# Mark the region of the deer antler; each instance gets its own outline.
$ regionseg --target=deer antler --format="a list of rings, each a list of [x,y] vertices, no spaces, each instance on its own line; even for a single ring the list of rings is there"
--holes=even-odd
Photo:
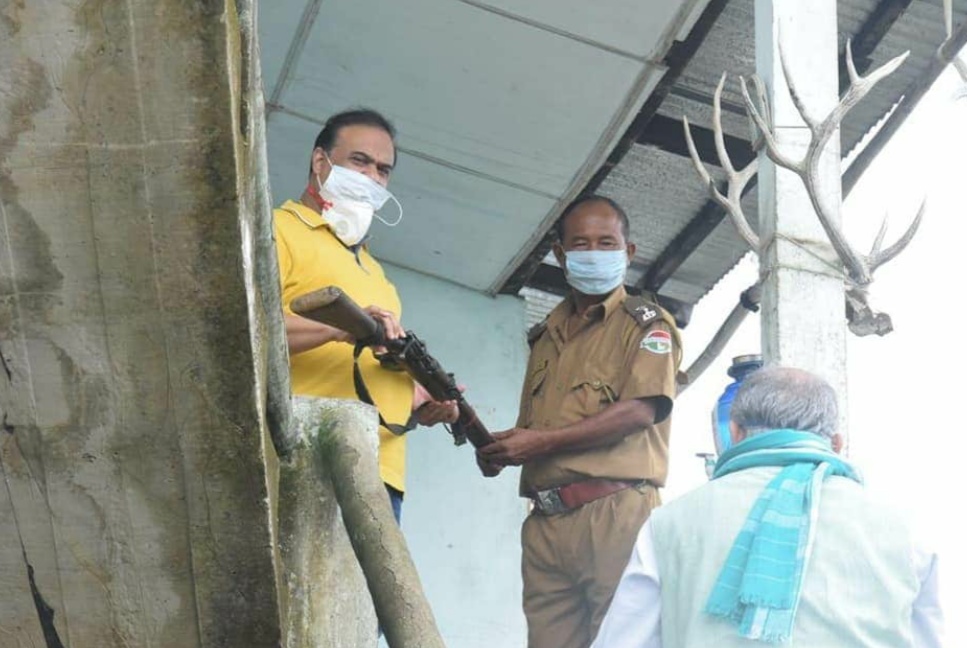
[[[741,237],[746,241],[750,248],[758,253],[760,245],[759,237],[750,226],[741,206],[742,193],[751,178],[756,175],[758,168],[758,157],[753,158],[743,169],[736,171],[726,148],[722,122],[721,98],[727,75],[724,71],[713,96],[713,131],[716,150],[721,166],[728,178],[727,195],[722,195],[700,157],[697,151],[687,117],[683,117],[684,132],[689,152],[696,171],[706,185],[712,199],[725,209]],[[761,82],[755,77],[756,82]]]
[[[867,257],[871,274],[880,266],[896,257],[909,244],[919,227],[926,211],[926,199],[924,199],[913,221],[903,236],[885,250],[880,250],[887,226],[887,219],[885,218],[877,235],[870,253]]]
[[[877,83],[897,69],[907,57],[909,52],[896,57],[864,77],[858,74],[853,60],[850,41],[846,47],[846,61],[850,82],[848,90],[831,112],[821,122],[811,116],[798,93],[788,68],[780,41],[779,53],[781,66],[793,103],[812,133],[810,144],[801,160],[792,160],[780,152],[774,133],[750,96],[745,80],[741,79],[743,95],[749,112],[762,134],[769,157],[776,164],[797,174],[804,183],[812,205],[831,244],[842,262],[852,283],[864,287],[872,283],[872,270],[901,252],[913,237],[920,223],[923,210],[900,239],[881,254],[878,250],[882,240],[883,226],[873,253],[866,255],[859,254],[847,241],[834,217],[834,212],[826,202],[820,186],[820,161],[829,141],[838,130],[846,114],[873,89]]]
[[[868,287],[877,268],[895,257],[907,247],[920,226],[927,205],[924,201],[911,225],[895,243],[882,250],[887,223],[885,218],[868,255],[859,254],[847,241],[835,217],[836,211],[827,204],[820,186],[821,177],[820,168],[821,160],[829,142],[838,131],[846,114],[869,93],[878,82],[896,70],[910,53],[900,55],[865,76],[858,75],[852,55],[851,42],[846,44],[846,65],[850,82],[849,88],[831,112],[822,120],[815,119],[807,109],[793,82],[780,39],[779,48],[780,64],[794,105],[810,130],[811,136],[806,152],[800,160],[794,160],[782,153],[772,128],[765,89],[758,77],[752,76],[757,102],[752,99],[745,77],[739,78],[748,114],[755,128],[753,150],[758,151],[764,145],[769,157],[777,166],[788,169],[800,177],[822,226],[846,271],[847,281],[846,302],[851,331],[860,335],[876,333],[882,336],[893,329],[889,315],[873,311],[868,302]],[[737,172],[726,149],[721,110],[721,96],[727,76],[723,73],[713,97],[713,129],[717,154],[728,179],[728,187],[725,194],[718,188],[698,154],[687,118],[683,119],[686,141],[694,167],[708,188],[711,198],[726,210],[741,236],[758,255],[761,251],[759,238],[749,225],[741,206],[742,191],[758,170],[757,159]],[[948,35],[951,31],[950,0],[944,0],[948,13]]]

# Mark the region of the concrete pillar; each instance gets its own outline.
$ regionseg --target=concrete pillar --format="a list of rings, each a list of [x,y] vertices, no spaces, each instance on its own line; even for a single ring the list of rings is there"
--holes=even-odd
[[[779,169],[762,153],[758,179],[760,233],[764,248],[761,255],[761,271],[764,278],[762,304],[762,349],[766,363],[800,367],[823,376],[836,389],[840,400],[840,430],[846,433],[846,326],[841,266],[813,210],[800,177],[787,170]],[[811,135],[789,96],[779,58],[780,38],[787,65],[802,101],[813,118],[822,119],[838,102],[838,75],[837,4],[835,0],[755,0],[756,70],[764,80],[773,110],[776,138],[784,155],[796,161],[803,157]],[[828,193],[824,199],[835,206],[841,203],[839,134],[831,139],[821,167]]]
[[[267,300],[274,285],[257,286],[253,255],[269,246],[261,132],[252,2],[185,3],[168,0],[113,2],[5,2],[0,9],[0,463],[0,646],[96,646],[104,648],[226,646],[278,646],[281,639],[264,464],[270,351],[279,344],[266,333],[282,320]],[[286,391],[284,379],[276,378],[274,392]]]

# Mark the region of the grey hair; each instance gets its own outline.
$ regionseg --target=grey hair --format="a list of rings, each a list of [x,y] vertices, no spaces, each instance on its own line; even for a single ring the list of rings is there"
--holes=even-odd
[[[838,408],[836,392],[825,380],[804,370],[785,367],[767,367],[753,372],[743,381],[734,398],[730,413],[731,419],[750,435],[766,430],[788,428],[811,432],[829,439],[835,434],[838,424]]]

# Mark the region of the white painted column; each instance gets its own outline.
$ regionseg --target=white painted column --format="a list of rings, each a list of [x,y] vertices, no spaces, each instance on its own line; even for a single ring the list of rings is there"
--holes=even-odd
[[[765,248],[761,255],[761,267],[764,278],[762,305],[762,349],[766,363],[800,367],[825,377],[837,391],[840,399],[840,429],[846,435],[846,328],[843,281],[837,258],[813,210],[800,177],[786,170],[777,168],[763,153],[758,176],[760,234]],[[793,80],[811,118],[821,119],[838,103],[838,75],[837,4],[835,0],[755,0],[756,69],[767,88],[773,112],[777,140],[784,154],[794,160],[802,159],[811,135],[789,96],[779,58],[779,39]],[[839,135],[831,139],[822,167],[830,205],[841,204]]]

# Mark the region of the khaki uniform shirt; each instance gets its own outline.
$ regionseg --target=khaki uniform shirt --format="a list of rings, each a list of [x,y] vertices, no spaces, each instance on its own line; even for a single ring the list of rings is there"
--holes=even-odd
[[[522,393],[518,426],[538,430],[559,428],[597,414],[616,401],[650,398],[656,407],[655,424],[633,433],[612,444],[591,449],[566,451],[532,461],[523,466],[520,487],[521,496],[591,478],[605,478],[619,480],[646,480],[658,487],[666,480],[670,415],[676,390],[676,373],[681,360],[680,339],[672,317],[657,305],[642,298],[628,296],[620,286],[602,302],[591,308],[579,326],[572,322],[569,336],[567,321],[576,313],[571,298],[558,305],[530,337],[533,344]]]

